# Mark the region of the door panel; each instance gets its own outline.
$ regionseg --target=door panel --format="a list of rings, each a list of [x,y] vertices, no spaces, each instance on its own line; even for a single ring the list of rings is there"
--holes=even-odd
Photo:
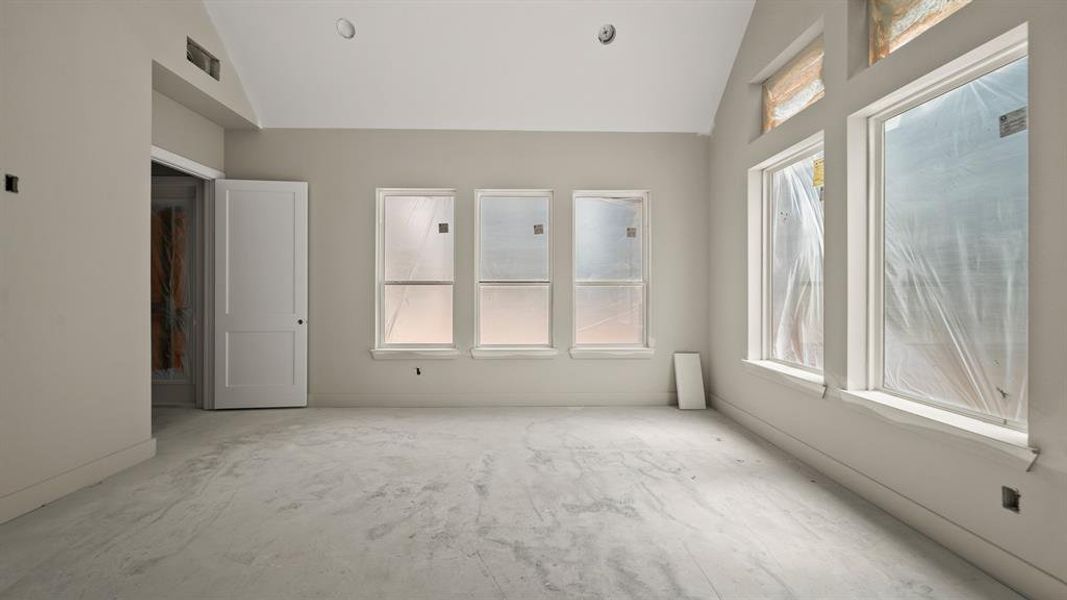
[[[302,182],[215,180],[215,408],[249,408],[307,406],[307,184]]]

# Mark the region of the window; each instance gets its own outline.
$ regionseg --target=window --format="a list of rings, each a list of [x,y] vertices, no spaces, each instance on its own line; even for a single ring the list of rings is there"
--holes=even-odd
[[[771,130],[823,97],[825,90],[822,78],[823,58],[823,40],[821,35],[763,83],[763,132]]]
[[[1028,61],[1024,42],[948,79],[935,89],[907,99],[871,117],[873,190],[872,228],[874,257],[869,326],[870,388],[1019,429],[1025,428],[1027,404],[1028,236]]]
[[[500,346],[510,347],[551,346],[551,309],[552,299],[550,254],[551,242],[550,212],[552,192],[545,190],[478,190],[476,194],[478,210],[477,344],[481,347]]]
[[[968,4],[972,0],[869,0],[868,4],[870,60],[870,64],[874,64]]]
[[[648,331],[648,191],[603,192],[581,191],[574,194],[574,249],[575,253],[574,324],[575,345],[581,347],[650,347]]]
[[[749,361],[772,361],[801,370],[820,374],[823,368],[823,214],[824,164],[821,133],[753,168],[750,175],[750,262],[750,338]]]
[[[454,282],[453,219],[454,191],[439,189],[379,189],[377,201],[378,219],[378,297],[377,301],[378,329],[377,347],[451,346],[453,342],[453,286]]]

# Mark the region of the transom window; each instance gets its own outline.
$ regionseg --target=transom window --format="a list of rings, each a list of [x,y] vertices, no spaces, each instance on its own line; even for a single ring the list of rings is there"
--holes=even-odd
[[[377,249],[378,257],[378,296],[377,300],[378,332],[377,347],[432,346],[451,346],[453,342],[454,232],[453,224],[454,191],[443,189],[379,189],[377,193],[378,229]]]
[[[909,42],[971,2],[971,0],[868,0],[868,15],[870,46],[869,63],[873,64]]]
[[[574,193],[574,338],[576,346],[647,347],[648,343],[648,191],[579,191]]]
[[[762,131],[766,132],[776,127],[823,97],[825,92],[825,88],[822,77],[824,50],[821,36],[801,50],[798,54],[766,80],[762,86],[763,118]]]
[[[477,345],[484,346],[528,347],[533,346],[547,347],[551,345],[552,288],[551,283],[551,228],[550,217],[552,192],[548,190],[480,190],[476,192],[478,221]]]

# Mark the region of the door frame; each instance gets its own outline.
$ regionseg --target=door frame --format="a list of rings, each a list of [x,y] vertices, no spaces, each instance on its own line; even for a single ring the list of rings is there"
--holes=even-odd
[[[196,329],[198,349],[197,368],[194,378],[196,407],[206,410],[214,410],[214,208],[214,179],[225,179],[225,173],[152,144],[150,154],[150,160],[199,179],[202,186],[201,205],[197,207],[197,233],[200,237],[196,250],[203,262],[200,272],[202,280],[198,282],[202,291],[201,306],[201,319]]]

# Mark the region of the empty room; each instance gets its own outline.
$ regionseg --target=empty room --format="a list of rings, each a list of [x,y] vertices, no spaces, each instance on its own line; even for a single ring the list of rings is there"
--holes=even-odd
[[[1067,0],[0,0],[0,522],[0,600],[919,599],[1067,600]]]

